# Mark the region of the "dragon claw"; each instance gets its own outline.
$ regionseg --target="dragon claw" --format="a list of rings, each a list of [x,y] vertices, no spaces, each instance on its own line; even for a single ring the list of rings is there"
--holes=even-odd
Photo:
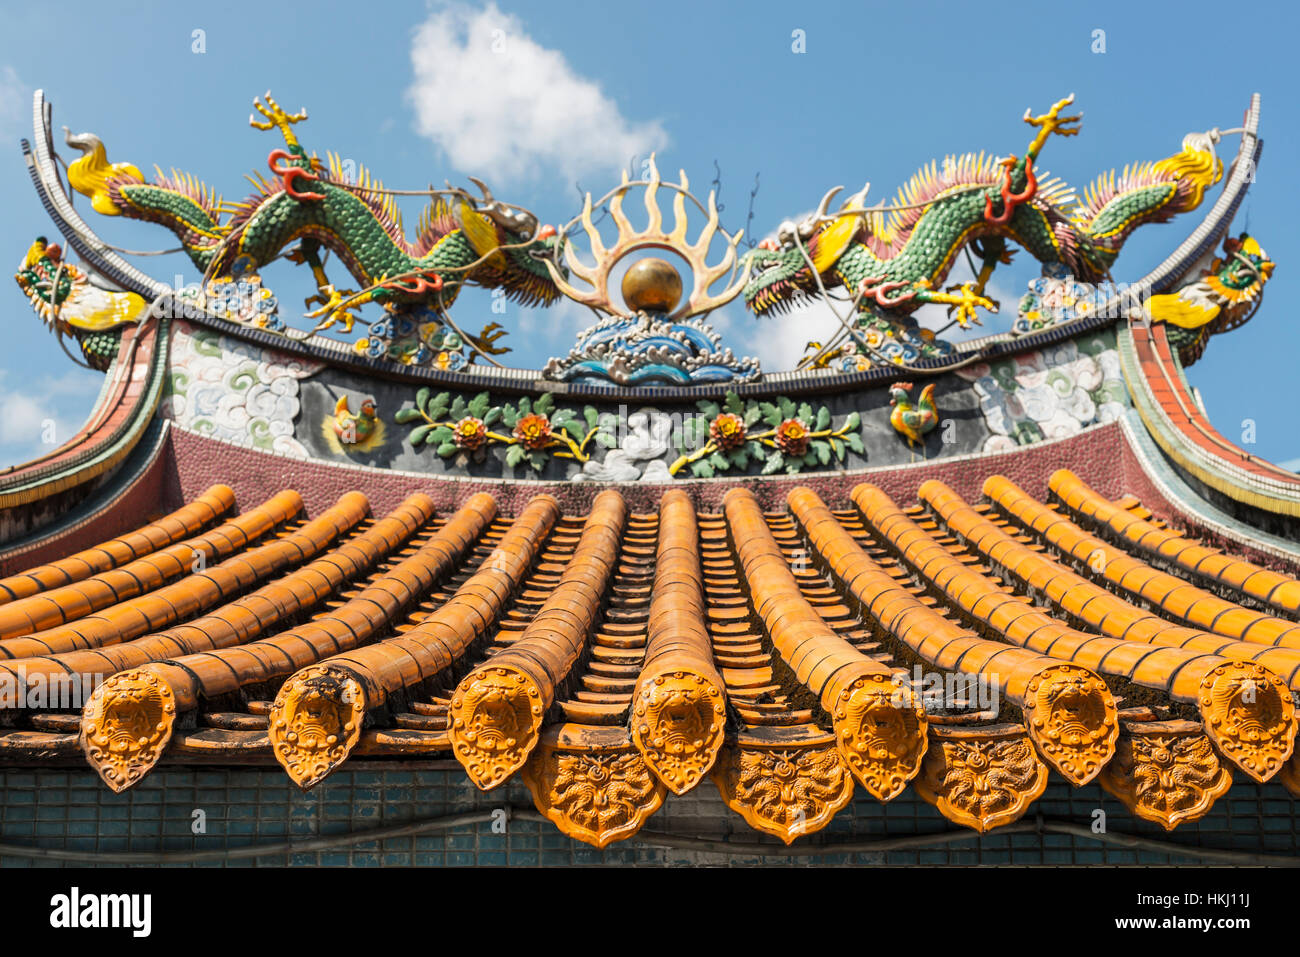
[[[496,322],[491,322],[483,327],[478,335],[468,337],[474,345],[484,353],[490,355],[500,355],[512,351],[510,347],[496,347],[496,342],[507,334],[507,330]]]
[[[255,96],[253,106],[266,119],[260,122],[250,113],[249,123],[251,127],[261,130],[279,129],[289,146],[297,145],[296,136],[292,133],[291,126],[308,118],[307,110],[304,108],[294,114],[286,113],[272,97],[269,89],[264,96],[265,105]]]
[[[305,306],[317,301],[321,303],[318,308],[305,313],[305,317],[320,320],[313,329],[313,333],[327,329],[337,324],[341,324],[343,333],[350,333],[357,318],[356,314],[342,305],[351,294],[346,295],[338,291],[332,286],[322,286],[318,294],[308,297],[305,301]]]
[[[999,304],[976,291],[974,282],[966,282],[948,288],[947,292],[931,294],[930,301],[949,305],[948,315],[954,318],[962,329],[967,328],[971,322],[980,325],[976,309],[981,308],[995,315],[999,310]]]
[[[1074,102],[1074,94],[1070,94],[1053,105],[1046,114],[1032,116],[1031,110],[1027,108],[1023,117],[1025,123],[1040,129],[1029,151],[1035,156],[1049,135],[1055,134],[1065,136],[1077,135],[1080,131],[1079,124],[1082,118],[1082,113],[1065,116],[1060,116],[1060,111]]]

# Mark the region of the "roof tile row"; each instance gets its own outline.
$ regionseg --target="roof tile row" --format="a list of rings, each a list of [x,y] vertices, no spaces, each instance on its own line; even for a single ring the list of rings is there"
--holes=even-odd
[[[1063,469],[1054,473],[1049,480],[1049,488],[1078,520],[1091,523],[1156,560],[1172,563],[1184,571],[1239,592],[1247,599],[1269,606],[1285,614],[1300,615],[1300,581],[1208,547],[1167,528],[1161,528],[1100,496],[1071,471]]]
[[[565,833],[598,846],[633,835],[667,798],[711,777],[729,805],[755,827],[789,842],[827,825],[860,782],[882,800],[898,794],[909,780],[950,819],[982,832],[1015,820],[1039,797],[1051,768],[1077,783],[1096,776],[1137,814],[1170,828],[1203,815],[1230,782],[1229,765],[1300,790],[1292,749],[1296,720],[1288,684],[1300,680],[1300,650],[1242,640],[1169,621],[1204,598],[1147,612],[1112,594],[1100,569],[1066,567],[1055,555],[1086,541],[1055,515],[1039,535],[969,505],[937,482],[920,493],[935,519],[904,511],[874,486],[854,489],[854,511],[833,512],[808,488],[789,493],[790,513],[764,513],[747,489],[728,491],[721,514],[698,515],[685,491],[668,492],[655,513],[631,516],[618,492],[601,493],[585,521],[561,515],[554,498],[538,495],[512,522],[498,518],[492,497],[479,494],[443,522],[427,496],[414,495],[385,519],[368,521],[364,497],[353,493],[311,521],[254,544],[299,510],[287,496],[226,524],[247,529],[224,561],[80,614],[68,583],[0,605],[30,609],[33,596],[66,600],[76,650],[10,659],[0,680],[113,673],[76,716],[51,707],[8,715],[22,730],[0,735],[0,752],[57,754],[78,745],[111,788],[129,788],[162,757],[278,760],[297,783],[310,788],[351,755],[454,755],[479,787],[494,787],[518,772],[538,807]],[[995,684],[1009,708],[935,706],[904,665]],[[36,649],[48,634],[9,636],[13,653]],[[994,484],[1033,523],[1040,515]]]
[[[135,560],[197,533],[235,507],[234,491],[225,485],[214,485],[191,502],[171,513],[134,531],[58,560],[0,580],[0,605],[54,588],[76,582]]]
[[[382,706],[390,695],[436,675],[453,664],[492,627],[510,595],[518,589],[559,514],[558,505],[549,495],[534,498],[492,551],[488,560],[447,602],[410,629],[387,639],[330,657],[295,674],[282,685],[269,721],[277,758],[299,785],[310,788],[341,763],[358,740],[362,716],[369,710]],[[325,761],[313,754],[324,744],[319,735],[304,734],[304,726],[319,723],[326,711],[331,711],[330,726],[353,727],[326,751]],[[474,497],[466,507],[483,522],[491,520],[496,508],[489,495]]]
[[[555,701],[558,689],[586,648],[610,576],[619,553],[620,539],[628,512],[621,494],[609,489],[596,496],[576,549],[557,585],[517,641],[463,678],[452,694],[449,731],[454,754],[476,785],[485,790],[501,785],[523,766],[537,741],[545,715]]]
[[[279,492],[266,502],[203,534],[159,550],[115,569],[99,573],[75,583],[58,587],[0,605],[0,639],[22,636],[74,620],[134,596],[146,594],[171,581],[207,567],[208,563],[229,556],[297,515],[303,508],[302,498],[293,490]],[[1,640],[0,655],[8,656]]]
[[[1287,682],[1295,683],[1298,660],[1290,649],[1272,649],[1178,626],[1135,607],[1021,543],[944,488],[935,482],[922,488],[920,498],[952,532],[1022,585],[1042,595],[1067,615],[1108,636],[1128,641],[1180,648],[1227,657],[1235,666],[1220,673],[1218,664],[1206,679],[1211,685],[1198,684],[1198,705],[1214,711],[1215,723],[1207,730],[1232,760],[1259,781],[1274,776],[1293,751],[1295,710]],[[1257,673],[1239,671],[1252,662],[1262,667]],[[1145,677],[1145,683],[1162,680],[1162,670]],[[1191,693],[1185,684],[1179,695]],[[1170,672],[1170,689],[1177,672]],[[1152,663],[1170,666],[1174,661]]]
[[[1300,624],[1249,609],[1228,601],[1173,575],[1157,570],[1085,531],[1065,517],[1031,498],[1004,477],[992,476],[985,482],[984,492],[997,507],[1019,524],[1032,531],[1057,552],[1090,569],[1096,576],[1136,599],[1144,600],[1190,626],[1240,640],[1300,649]]]

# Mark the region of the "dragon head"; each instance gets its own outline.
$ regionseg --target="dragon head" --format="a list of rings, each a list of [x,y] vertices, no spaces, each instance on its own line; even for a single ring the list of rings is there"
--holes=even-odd
[[[862,221],[857,215],[828,214],[829,204],[842,187],[835,187],[827,192],[816,210],[801,222],[785,221],[778,228],[774,238],[766,239],[746,255],[746,264],[751,268],[750,278],[743,291],[746,304],[756,315],[787,310],[799,300],[816,295],[819,290],[817,278],[809,267],[809,259],[820,276],[831,271],[860,229]],[[865,186],[863,191],[850,199],[841,210],[855,206],[866,194]]]
[[[1252,297],[1268,281],[1276,265],[1253,237],[1244,232],[1237,238],[1227,238],[1224,243],[1224,257],[1215,261],[1212,267],[1211,285],[1232,302],[1239,301],[1245,293]]]
[[[73,291],[74,283],[80,274],[70,263],[60,268],[62,261],[61,247],[56,244],[49,244],[45,236],[36,238],[26,254],[15,276],[15,280],[45,321],[51,324],[59,309]]]
[[[1184,367],[1198,360],[1205,350],[1209,337],[1230,331],[1249,321],[1261,303],[1263,290],[1274,270],[1275,264],[1254,238],[1243,232],[1239,237],[1224,239],[1222,255],[1215,258],[1199,278],[1180,287],[1176,292],[1151,296],[1145,308],[1152,321],[1165,323],[1166,334],[1177,350]]]
[[[121,325],[137,320],[147,303],[136,293],[111,289],[92,281],[86,272],[64,258],[61,246],[38,236],[26,253],[15,276],[16,282],[29,299],[35,312],[52,329],[61,335],[76,332],[80,335],[110,331]],[[103,368],[92,360],[96,368]]]
[[[552,303],[560,294],[543,260],[550,259],[557,262],[563,240],[552,225],[540,226],[536,216],[524,208],[496,200],[481,179],[469,178],[482,194],[481,198],[466,197],[457,207],[457,217],[473,249],[485,258],[469,275],[483,286],[504,289],[507,296],[526,305]]]

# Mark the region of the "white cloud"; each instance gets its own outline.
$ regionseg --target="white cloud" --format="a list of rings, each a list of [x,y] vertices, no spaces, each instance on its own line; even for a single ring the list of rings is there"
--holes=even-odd
[[[8,370],[0,370],[0,383],[4,396],[5,415],[0,417],[0,464],[21,464],[53,450],[72,437],[84,422],[103,383],[103,374],[74,369],[58,376],[39,378],[34,386],[12,385],[3,381],[9,377]]]
[[[624,168],[632,156],[643,157],[667,143],[667,134],[657,122],[631,123],[597,83],[577,74],[560,52],[545,48],[529,37],[519,18],[501,12],[494,3],[479,11],[457,4],[436,10],[417,28],[410,53],[415,77],[408,93],[416,109],[415,129],[442,150],[453,165],[463,172],[501,180],[539,175],[539,167],[549,167],[572,179],[589,172],[605,172]]]
[[[580,332],[599,321],[600,317],[578,302],[562,297],[549,307],[528,307],[519,309],[514,331],[522,342],[511,344],[532,349],[537,367],[545,364],[547,358],[566,356],[575,343]]]
[[[28,128],[27,120],[30,108],[30,92],[21,81],[13,67],[6,65],[0,71],[0,134],[7,138],[22,135]]]
[[[802,300],[786,312],[760,317],[742,309],[734,317],[732,310],[710,314],[706,319],[722,337],[722,347],[731,349],[737,357],[752,356],[759,360],[764,374],[793,370],[806,352],[806,344],[810,341],[828,342],[842,327],[826,304],[819,300]],[[847,308],[843,303],[836,303],[840,311]]]

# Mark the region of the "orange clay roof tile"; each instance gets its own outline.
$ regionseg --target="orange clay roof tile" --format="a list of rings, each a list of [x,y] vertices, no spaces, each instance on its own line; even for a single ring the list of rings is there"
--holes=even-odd
[[[198,532],[235,506],[234,492],[226,485],[214,485],[195,499],[174,512],[136,530],[46,565],[38,566],[0,580],[0,603],[5,603],[77,581],[137,559]]]
[[[1092,528],[1103,534],[1116,533],[1139,543],[1139,547],[1152,555],[1164,558],[1183,570],[1225,584],[1281,612],[1294,614],[1300,610],[1300,582],[1283,574],[1262,568],[1232,556],[1221,556],[1172,530],[1158,528],[1149,522],[1130,513],[1099,495],[1071,471],[1064,469],[1054,472],[1049,481],[1050,489],[1076,517],[1088,519]]]
[[[273,754],[297,783],[311,787],[352,755],[455,755],[478,786],[492,788],[518,771],[539,809],[565,833],[599,847],[631,836],[664,801],[713,777],[727,804],[753,825],[788,842],[826,825],[859,783],[886,800],[910,782],[950,819],[981,831],[1016,820],[1041,793],[1050,767],[1075,782],[1096,776],[1128,806],[1169,828],[1204,814],[1236,766],[1255,779],[1300,783],[1292,756],[1296,722],[1290,688],[1300,689],[1300,649],[1287,646],[1292,624],[1267,612],[1300,597],[1300,583],[1156,527],[1135,498],[1111,503],[1057,475],[1052,478],[1058,512],[1001,479],[989,481],[994,510],[977,511],[937,482],[921,487],[922,509],[902,510],[878,489],[860,485],[848,510],[833,513],[807,488],[789,493],[789,512],[764,511],[747,489],[728,491],[720,514],[700,514],[683,488],[662,495],[657,512],[630,514],[618,493],[602,493],[585,516],[562,517],[555,499],[538,495],[512,521],[498,517],[492,496],[474,495],[444,522],[420,494],[375,521],[356,493],[305,523],[294,492],[212,527],[235,503],[218,489],[131,534],[0,582],[0,678],[112,675],[81,712],[80,737],[85,755],[111,788],[130,788],[169,752],[177,759],[237,753],[213,733],[255,735],[222,698],[242,689],[277,693],[262,744],[241,744],[239,754]],[[1157,721],[1120,723],[1114,697],[1140,687],[1156,709],[1180,707],[1200,722],[1164,722],[1186,747],[1205,748],[1219,771],[1185,815],[1160,808],[1136,783]],[[958,710],[932,718],[901,671],[911,665],[995,681],[1025,721],[975,727]],[[639,795],[625,820],[603,823],[551,794],[560,768],[610,768],[607,788],[632,787]],[[944,783],[952,760],[977,749],[1027,782],[993,812]],[[759,806],[745,796],[779,758],[827,799],[796,814],[792,803]],[[1087,697],[1088,745],[1072,751],[1051,734],[1052,703],[1061,693]],[[135,709],[155,720],[124,750],[111,746]],[[199,713],[198,731],[177,730],[178,717]],[[1221,588],[1236,588],[1242,604],[1224,601]],[[1212,580],[1219,596],[1195,587]]]

